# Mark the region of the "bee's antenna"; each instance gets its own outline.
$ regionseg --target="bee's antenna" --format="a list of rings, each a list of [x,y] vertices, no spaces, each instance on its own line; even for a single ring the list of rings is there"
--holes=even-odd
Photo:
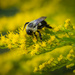
[[[23,31],[26,25],[27,24],[30,22],[26,22],[23,29]]]

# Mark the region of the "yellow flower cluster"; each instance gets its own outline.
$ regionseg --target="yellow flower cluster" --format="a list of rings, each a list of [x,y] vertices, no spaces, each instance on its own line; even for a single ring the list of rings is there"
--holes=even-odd
[[[66,29],[68,26],[68,24],[63,25],[65,26]]]
[[[64,22],[69,23],[70,23],[70,19],[68,19]]]
[[[51,58],[50,61],[49,59],[47,63],[50,64],[51,64],[51,63],[54,59],[55,58]]]
[[[38,70],[36,66],[33,72],[37,72]]]
[[[46,63],[43,63],[43,64],[39,66],[39,70],[41,70],[45,67]]]
[[[41,70],[42,70],[48,65],[49,66],[52,62],[54,59],[55,58],[51,58],[51,59],[46,62],[45,62],[38,66],[40,67],[36,68],[38,67],[35,67],[34,72]]]
[[[55,36],[51,36],[51,41],[54,41],[55,40]]]
[[[72,48],[67,56],[67,59],[70,61],[72,61],[75,56],[74,54],[74,50]]]
[[[59,31],[59,27],[55,27],[54,29],[54,33],[55,32]]]
[[[75,70],[73,70],[73,73],[75,73]]]
[[[65,65],[67,69],[68,68],[75,66],[74,65],[74,63],[70,63],[68,66],[68,63],[70,60],[69,61],[66,59],[71,59],[69,58],[74,59],[70,57],[73,55],[74,52],[74,51],[71,46],[67,46],[67,47],[64,46],[62,50],[59,48],[58,50],[58,48],[51,52],[55,53],[53,54],[51,53],[54,57],[52,57],[45,62],[44,62],[40,65],[37,67],[35,67],[34,72],[38,71],[36,72],[41,71],[39,72],[47,70],[48,68],[52,70],[53,70],[53,67],[55,67],[59,64],[60,65],[63,63],[67,64]],[[66,48],[68,50],[69,54],[66,56],[68,57],[64,56],[66,52]],[[59,53],[57,54],[56,52],[57,52]],[[58,54],[60,55],[58,56],[57,57]],[[63,60],[63,61],[60,60],[64,59]],[[71,54],[72,54],[72,55],[68,55]],[[55,56],[56,58],[54,58]],[[71,61],[73,61],[72,59]],[[67,60],[68,62],[66,62]],[[59,49],[60,49],[60,50],[59,51]],[[60,53],[61,53],[62,54],[60,54]],[[56,56],[55,55],[56,53]]]
[[[66,68],[70,68],[74,66],[75,66],[75,50],[74,45],[75,43],[73,39],[75,38],[75,26],[71,24],[70,19],[67,19],[65,22],[65,24],[59,25],[57,24],[61,24],[66,17],[64,16],[66,15],[58,14],[60,15],[56,14],[55,13],[57,9],[60,11],[58,8],[59,8],[59,6],[60,0],[11,0],[11,3],[10,0],[0,0],[0,10],[1,8],[0,14],[1,18],[0,16],[0,75],[37,75],[41,74],[38,72],[42,72],[46,74],[43,75],[47,75],[46,73],[50,74],[50,71],[54,71],[63,67],[66,66]],[[38,37],[37,37],[37,40],[35,36],[34,37],[27,35],[26,31],[26,27],[23,31],[24,24],[27,22],[31,22],[31,21],[36,19],[42,16],[45,15],[47,16],[46,22],[47,21],[48,24],[52,24],[50,25],[55,29],[49,29],[45,27],[38,31],[40,31],[42,35],[42,43]],[[64,37],[67,38],[69,38],[69,40],[65,41]],[[37,36],[38,36],[40,35],[36,32]],[[73,70],[73,73],[75,73],[75,70]],[[5,12],[3,14],[3,11],[7,11]],[[61,16],[61,21],[59,16]],[[34,70],[35,74],[33,72]],[[48,16],[51,15],[53,16]],[[13,13],[12,11],[13,9]],[[7,12],[9,13],[6,13]]]
[[[74,53],[74,50],[72,48],[69,53]]]
[[[70,19],[67,19],[65,22],[65,26],[64,24],[65,29],[73,29],[73,26],[71,24]]]
[[[44,47],[46,47],[46,42],[42,42],[41,46]]]
[[[72,32],[68,32],[68,34],[69,36],[73,36],[75,34]]]
[[[75,64],[74,63],[70,63],[72,64],[66,65],[66,68],[70,68],[74,66]]]
[[[33,40],[34,43],[38,42],[37,41],[36,37],[34,37]]]
[[[35,55],[38,51],[39,53],[39,48],[40,48],[39,44],[35,44],[35,46],[34,44],[32,49],[34,50],[31,51],[31,55]]]
[[[73,24],[73,29],[75,29],[75,26]]]
[[[12,46],[10,42],[7,47],[10,49],[12,48]]]
[[[43,29],[43,34],[42,38],[43,40],[41,43],[40,40],[37,41],[36,37],[34,37],[27,35],[25,29],[23,32],[23,28],[21,28],[17,31],[19,32],[9,32],[5,35],[1,35],[0,40],[0,46],[1,48],[10,49],[10,51],[6,53],[1,55],[0,56],[0,72],[2,73],[1,71],[2,65],[4,69],[5,70],[8,65],[7,74],[8,73],[9,73],[10,68],[12,71],[12,66],[15,66],[13,65],[15,64],[10,62],[15,61],[17,63],[18,61],[20,65],[23,70],[30,73],[34,71],[35,73],[38,72],[42,72],[48,70],[53,71],[57,69],[63,67],[61,66],[66,66],[66,68],[68,68],[73,67],[75,63],[74,64],[75,56],[75,49],[73,48],[74,43],[73,39],[72,42],[70,39],[71,43],[68,44],[68,42],[64,40],[63,36],[64,37],[68,37],[69,39],[73,37],[74,39],[74,32],[71,31],[74,31],[70,29],[69,32],[66,28],[67,32],[64,30],[60,30],[60,32],[56,31],[55,33],[54,29],[51,33],[46,34],[45,31],[51,31],[47,29],[48,30]],[[4,66],[2,64],[4,61],[6,66]],[[9,67],[7,62],[11,63],[9,65]],[[61,29],[60,27],[57,28]],[[4,54],[8,54],[9,55],[6,55]],[[19,68],[18,71],[20,68],[19,66]],[[70,36],[71,34],[72,36]],[[73,32],[73,35],[72,34]],[[45,39],[46,38],[48,39]],[[10,52],[11,51],[13,52]],[[7,56],[7,59],[6,57]],[[6,75],[6,72],[5,73]]]
[[[50,43],[56,39],[54,35],[49,37],[51,38],[48,40],[48,43]]]
[[[1,37],[0,44],[6,43],[5,42],[6,39],[5,36],[1,35],[0,39]]]
[[[60,61],[64,58],[63,57],[61,54],[58,58],[58,61]]]

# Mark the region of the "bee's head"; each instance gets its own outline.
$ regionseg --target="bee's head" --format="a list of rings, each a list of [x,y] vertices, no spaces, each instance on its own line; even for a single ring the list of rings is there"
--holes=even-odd
[[[26,31],[28,35],[32,35],[33,31],[32,30],[28,30]]]

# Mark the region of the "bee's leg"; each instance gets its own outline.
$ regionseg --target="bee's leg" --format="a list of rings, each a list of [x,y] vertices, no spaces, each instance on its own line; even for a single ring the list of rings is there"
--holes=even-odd
[[[42,43],[42,39],[40,31],[36,31],[39,33],[39,37],[40,37]]]
[[[30,22],[26,22],[23,29],[23,31],[26,25],[27,24]]]
[[[47,24],[44,26],[51,29],[54,29],[52,27]]]
[[[34,31],[34,34],[37,40],[37,36]]]

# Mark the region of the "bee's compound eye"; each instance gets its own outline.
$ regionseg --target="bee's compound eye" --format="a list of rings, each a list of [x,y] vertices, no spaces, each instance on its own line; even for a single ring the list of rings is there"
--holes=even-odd
[[[31,30],[27,30],[27,34],[30,35],[32,35],[32,31]]]

